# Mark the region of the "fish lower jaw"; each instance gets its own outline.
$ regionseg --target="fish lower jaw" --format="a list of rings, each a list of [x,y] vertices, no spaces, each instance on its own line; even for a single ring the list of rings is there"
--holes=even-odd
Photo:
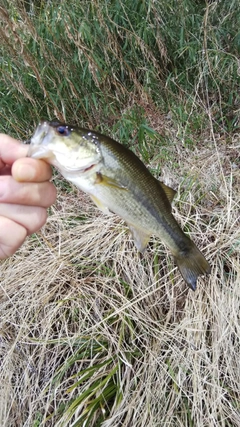
[[[53,151],[40,150],[30,146],[28,153],[28,157],[30,157],[36,159],[46,159],[51,164],[53,164],[53,160],[55,157],[52,152]]]
[[[80,174],[86,177],[86,175],[89,171],[92,174],[93,169],[96,167],[96,164],[92,164],[86,167],[79,167],[73,168],[75,167],[70,167],[64,166],[64,169],[62,166],[61,167],[57,161],[56,163],[56,167],[58,167],[58,168],[65,177],[65,178],[70,180],[73,181],[74,177],[78,178]]]

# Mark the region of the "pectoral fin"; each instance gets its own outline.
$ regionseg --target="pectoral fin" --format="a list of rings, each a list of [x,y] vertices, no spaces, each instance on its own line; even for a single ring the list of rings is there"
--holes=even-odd
[[[102,174],[103,173],[98,172],[97,171],[96,176],[95,184],[99,185],[111,186],[109,187],[117,188],[123,190],[127,190],[127,187],[116,181],[115,179]]]
[[[139,228],[138,228],[133,225],[129,224],[127,224],[132,234],[134,241],[135,244],[139,252],[143,252],[145,249],[148,243],[150,238],[150,235],[151,234],[147,233]]]
[[[110,214],[110,212],[107,206],[106,206],[96,197],[92,195],[90,195],[91,198],[98,208],[105,214]]]

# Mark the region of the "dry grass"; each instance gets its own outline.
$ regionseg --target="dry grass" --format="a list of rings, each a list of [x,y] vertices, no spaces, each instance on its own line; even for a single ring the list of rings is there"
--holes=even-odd
[[[239,427],[240,423],[240,341],[239,313],[240,297],[240,243],[239,222],[240,210],[239,137],[233,134],[239,131],[239,6],[237,1],[204,3],[191,1],[138,2],[68,1],[55,2],[5,0],[0,8],[1,22],[0,28],[1,44],[0,114],[2,130],[26,140],[40,117],[70,121],[105,132],[131,147],[158,176],[159,169],[165,183],[180,189],[175,201],[174,213],[179,222],[203,251],[212,266],[210,278],[200,279],[195,293],[187,289],[167,252],[154,237],[143,257],[139,255],[123,222],[114,216],[107,218],[95,209],[87,197],[55,177],[59,192],[58,201],[51,210],[48,222],[41,232],[31,237],[13,257],[1,263],[0,312],[0,425],[4,427],[120,427],[193,427]]]
[[[165,168],[165,179],[181,183],[176,203],[179,209],[174,211],[177,218],[202,249],[213,267],[210,279],[200,279],[195,293],[187,289],[166,250],[153,238],[143,257],[138,254],[123,222],[114,216],[105,217],[93,207],[87,196],[60,185],[57,204],[53,207],[47,224],[40,233],[30,238],[16,255],[1,264],[0,324],[1,390],[0,401],[0,426],[109,426],[113,427],[178,426],[240,426],[239,384],[240,380],[240,331],[239,320],[240,304],[239,221],[240,199],[239,164],[236,155],[240,144],[233,140],[227,151],[221,140],[203,149],[171,154],[178,157],[182,178],[175,172]],[[90,418],[91,403],[102,397],[101,403]]]

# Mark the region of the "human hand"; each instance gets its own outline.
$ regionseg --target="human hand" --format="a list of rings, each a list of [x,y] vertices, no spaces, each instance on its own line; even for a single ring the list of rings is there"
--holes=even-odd
[[[20,143],[12,138],[4,134],[0,134],[0,259],[4,259],[13,254],[23,243],[27,235],[31,234],[39,230],[46,221],[47,217],[47,208],[56,201],[56,190],[53,184],[48,181],[52,175],[51,167],[46,162],[26,157],[28,152],[28,146]]]

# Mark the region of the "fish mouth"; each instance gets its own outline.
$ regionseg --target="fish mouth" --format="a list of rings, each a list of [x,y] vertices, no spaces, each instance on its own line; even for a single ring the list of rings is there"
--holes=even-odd
[[[27,156],[35,159],[54,159],[55,157],[51,151],[46,149],[45,147],[35,146],[30,144]]]
[[[51,130],[51,128],[48,122],[46,121],[41,121],[37,127],[33,135],[30,140],[30,143],[34,145],[37,145],[43,141],[49,134]]]
[[[57,123],[50,123],[46,121],[39,122],[39,124],[30,140],[29,150],[27,156],[36,159],[41,159],[45,160],[50,164],[54,166],[62,172],[69,174],[74,175],[78,173],[83,174],[87,173],[97,167],[98,163],[97,159],[91,158],[83,158],[80,165],[74,165],[74,160],[63,151],[61,149],[57,150],[53,147],[51,143],[55,130],[50,124],[59,124]],[[73,165],[70,164],[72,161]]]
[[[29,141],[26,141],[30,144],[27,156],[30,157],[37,159],[52,159],[54,156],[51,150],[47,148],[47,144],[51,137],[49,130],[50,132],[50,127],[48,123],[49,122],[40,122],[33,135]],[[42,145],[42,144],[44,140],[44,145]]]
[[[74,173],[79,173],[83,174],[89,172],[97,166],[97,163],[92,162],[83,166],[79,167],[79,166],[74,167],[61,164],[61,162],[57,160],[57,154],[62,156],[65,154],[61,152],[56,152],[54,153],[50,150],[49,150],[45,147],[30,145],[29,147],[28,154],[27,156],[36,159],[40,159],[45,160],[52,165],[56,167],[63,172]]]
[[[56,160],[56,163],[52,163],[52,164],[60,169],[61,167],[61,170],[66,172],[87,173],[87,172],[92,170],[96,165],[97,167],[97,163],[91,164],[88,166],[80,167],[76,167],[60,166],[58,162]]]

